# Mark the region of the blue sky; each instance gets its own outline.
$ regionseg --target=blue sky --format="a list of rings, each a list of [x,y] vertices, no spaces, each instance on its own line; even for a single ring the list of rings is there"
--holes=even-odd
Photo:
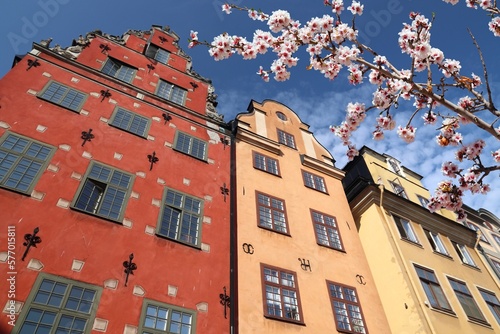
[[[33,41],[38,42],[49,37],[53,38],[51,46],[58,44],[65,47],[80,35],[98,29],[113,35],[120,35],[129,29],[148,30],[152,24],[170,26],[181,38],[180,45],[193,59],[194,69],[203,76],[212,79],[219,101],[218,111],[229,121],[239,112],[245,111],[251,99],[258,101],[272,99],[282,102],[299,114],[302,120],[309,125],[320,142],[332,152],[340,169],[348,162],[344,155],[345,149],[327,128],[331,125],[338,125],[343,119],[347,102],[356,101],[370,104],[373,85],[351,86],[347,84],[345,71],[333,82],[322,77],[319,73],[306,70],[308,56],[303,52],[298,52],[299,65],[292,70],[291,80],[283,83],[274,82],[264,83],[255,73],[261,64],[266,68],[273,59],[267,56],[259,60],[244,61],[236,57],[224,61],[214,62],[203,47],[187,49],[189,30],[198,31],[200,40],[212,40],[213,36],[223,32],[245,35],[250,39],[254,30],[267,28],[262,22],[249,20],[245,13],[223,14],[220,9],[223,2],[218,0],[144,0],[140,2],[128,0],[118,2],[90,0],[33,0],[15,1],[2,1],[0,15],[0,78],[8,71],[16,54],[24,54],[30,50]],[[462,61],[462,74],[468,75],[472,72],[483,75],[477,53],[465,28],[471,29],[483,50],[496,103],[500,105],[500,65],[498,58],[500,39],[494,38],[487,28],[488,17],[483,11],[467,9],[462,0],[456,7],[439,0],[389,0],[385,1],[365,1],[365,13],[358,21],[362,41],[385,56],[400,68],[408,67],[409,59],[400,52],[397,43],[397,36],[410,11],[417,11],[427,16],[436,15],[431,41],[433,46],[441,48],[447,57]],[[387,134],[385,140],[376,142],[370,138],[376,114],[371,114],[353,139],[359,148],[364,144],[381,153],[387,153],[400,160],[403,165],[424,176],[424,184],[432,193],[438,181],[444,179],[439,170],[443,160],[453,160],[454,149],[442,150],[434,143],[435,127],[425,127],[418,119],[414,124],[417,128],[417,141],[408,146],[394,134]],[[304,23],[311,17],[330,13],[321,0],[239,0],[234,3],[270,12],[279,9],[288,9],[294,18]],[[488,196],[467,197],[466,203],[475,208],[483,207],[500,216],[500,180],[497,174],[488,178],[493,190]],[[465,141],[469,142],[479,137],[487,140],[486,153],[500,148],[498,141],[471,127],[464,130]],[[399,108],[398,124],[405,124],[412,112],[411,104]]]

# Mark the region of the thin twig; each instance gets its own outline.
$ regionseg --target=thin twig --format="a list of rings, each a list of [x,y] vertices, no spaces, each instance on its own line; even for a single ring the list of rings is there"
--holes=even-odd
[[[467,28],[468,31],[475,46],[478,51],[481,63],[483,67],[483,73],[487,90],[488,96],[489,104],[492,108],[486,108],[489,110],[493,109],[493,110],[497,111],[493,103],[492,95],[490,86],[488,78],[488,74],[487,69],[481,49],[474,36],[469,28]]]

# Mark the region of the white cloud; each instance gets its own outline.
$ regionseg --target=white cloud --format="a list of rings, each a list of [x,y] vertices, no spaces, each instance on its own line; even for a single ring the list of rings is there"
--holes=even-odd
[[[398,137],[396,131],[386,132],[384,140],[376,141],[371,138],[378,112],[372,109],[360,127],[354,134],[352,140],[356,145],[358,149],[365,145],[380,153],[386,153],[398,159],[407,168],[423,176],[422,182],[432,195],[439,181],[446,179],[441,172],[441,166],[444,161],[454,161],[455,147],[442,148],[437,145],[435,138],[437,134],[437,126],[425,126],[418,115],[413,119],[412,124],[417,127],[417,138],[415,142],[408,144]],[[336,160],[336,166],[342,168],[348,161],[345,155],[346,148],[336,136],[329,129],[329,125],[339,125],[345,117],[345,109],[348,103],[354,101],[364,102],[369,106],[373,89],[369,84],[356,87],[352,87],[344,91],[332,91],[321,96],[314,94],[308,95],[295,89],[287,90],[281,90],[275,93],[270,92],[265,98],[273,99],[284,104],[297,113],[303,122],[308,124],[318,141],[330,151]],[[489,176],[487,180],[493,190],[487,195],[465,195],[465,203],[474,209],[485,208],[500,217],[500,179],[497,172]],[[245,111],[250,99],[265,92],[240,91],[231,91],[224,94],[223,114],[232,115],[229,120],[238,112]],[[465,144],[469,143],[481,136],[487,141],[486,155],[498,148],[497,140],[473,126],[462,128]],[[395,112],[397,124],[405,126],[410,116],[410,111],[401,108]],[[491,159],[486,159],[489,163],[493,163]]]

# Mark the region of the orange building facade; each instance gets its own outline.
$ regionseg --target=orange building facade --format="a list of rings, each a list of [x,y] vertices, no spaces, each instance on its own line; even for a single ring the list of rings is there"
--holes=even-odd
[[[0,226],[0,268],[2,283],[8,282],[8,291],[0,293],[0,304],[3,309],[0,325],[0,333],[52,333],[58,331],[68,333],[230,333],[228,302],[230,292],[229,247],[230,205],[228,195],[230,172],[229,132],[215,108],[217,104],[211,82],[191,70],[191,59],[176,45],[179,37],[167,28],[154,26],[148,31],[130,30],[122,36],[113,36],[96,31],[76,39],[70,47],[50,46],[49,41],[37,44],[0,80],[0,208],[2,215]]]
[[[389,333],[390,329],[374,284],[341,181],[344,175],[342,171],[335,167],[333,157],[314,137],[307,124],[303,123],[295,113],[283,104],[269,100],[262,103],[251,101],[247,113],[239,114],[233,124],[236,180],[233,184],[233,195],[236,201],[237,213],[237,259],[236,272],[237,308],[233,310],[240,333]]]

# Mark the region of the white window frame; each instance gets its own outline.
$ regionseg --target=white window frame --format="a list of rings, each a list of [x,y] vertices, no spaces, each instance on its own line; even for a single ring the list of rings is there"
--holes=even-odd
[[[433,249],[434,251],[444,255],[450,256],[445,246],[438,233],[433,232],[429,230],[424,230],[429,237],[429,241],[432,243]]]
[[[474,261],[466,246],[465,245],[454,242],[455,249],[456,249],[463,263],[472,266],[477,267],[477,266]]]
[[[404,218],[394,215],[393,216],[394,220],[399,233],[402,239],[410,241],[417,244],[420,244],[413,228],[410,221]],[[398,219],[399,221],[401,226],[405,233],[405,236],[401,235],[400,229],[397,225],[398,223]]]

